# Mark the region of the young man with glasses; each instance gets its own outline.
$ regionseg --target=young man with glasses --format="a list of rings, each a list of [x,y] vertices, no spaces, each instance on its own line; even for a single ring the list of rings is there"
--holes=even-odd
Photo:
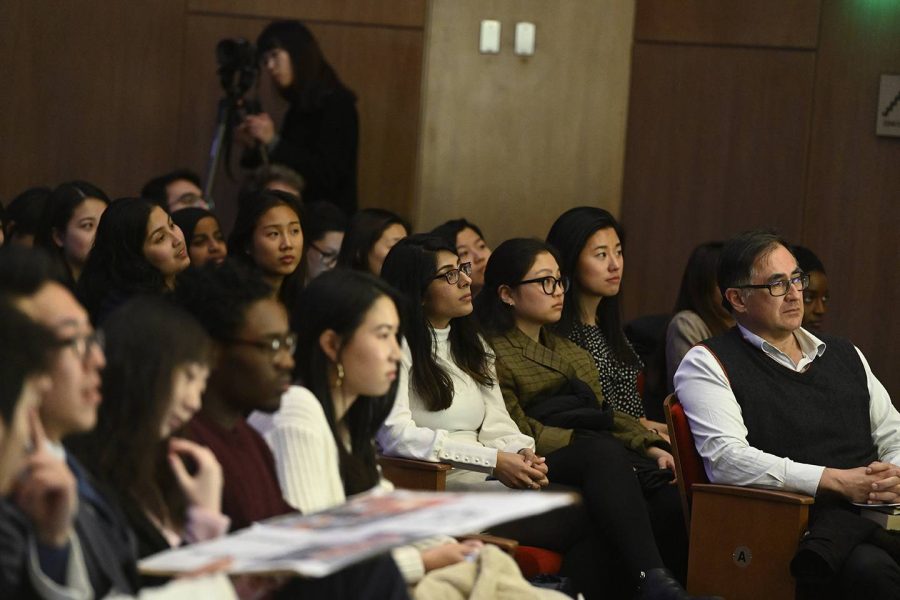
[[[224,478],[222,512],[230,517],[232,529],[240,529],[260,520],[295,511],[283,498],[277,475],[274,458],[265,440],[245,421],[252,411],[274,412],[279,408],[281,397],[291,387],[296,336],[290,331],[287,312],[283,305],[271,297],[271,289],[256,271],[227,259],[220,267],[210,266],[185,275],[175,293],[182,305],[198,319],[215,343],[217,357],[211,368],[201,410],[187,425],[188,436],[212,450],[222,467]],[[354,565],[323,579],[291,579],[276,597],[393,599],[406,598],[406,589],[394,563],[386,556]]]
[[[801,327],[803,316],[803,292],[809,281],[783,239],[767,231],[750,231],[731,239],[722,249],[717,280],[726,306],[737,320],[737,328],[701,343],[688,352],[675,374],[675,389],[687,415],[698,450],[712,482],[783,489],[817,496],[810,517],[811,530],[835,553],[833,590],[841,590],[845,597],[900,598],[900,567],[892,556],[872,542],[867,532],[871,524],[852,513],[850,502],[876,504],[900,501],[900,416],[859,350],[846,340],[828,336],[816,337]],[[839,518],[841,526],[822,530]]]
[[[103,495],[90,475],[65,449],[63,440],[94,428],[101,399],[101,371],[105,364],[101,338],[92,328],[85,310],[64,286],[50,279],[50,267],[35,254],[6,254],[0,260],[0,292],[20,310],[53,333],[59,342],[48,367],[51,384],[40,398],[39,420],[44,426],[37,454],[46,454],[40,477],[33,468],[23,473],[13,498],[3,500],[0,536],[0,597],[52,597],[68,586],[96,597],[102,597],[112,592],[135,593],[138,587],[133,536],[119,509]],[[44,478],[42,490],[26,497],[21,494],[24,489],[34,489],[32,479]]]
[[[187,276],[176,292],[185,308],[197,318],[214,340],[216,351],[204,395],[202,408],[187,425],[187,433],[193,440],[210,448],[222,466],[224,478],[222,512],[231,518],[232,529],[240,529],[260,520],[293,511],[282,497],[272,455],[263,438],[247,424],[246,417],[255,410],[272,413],[279,408],[281,395],[290,387],[294,365],[293,354],[296,339],[289,329],[287,311],[281,303],[271,297],[271,289],[257,273],[230,261],[214,269],[202,269]]]

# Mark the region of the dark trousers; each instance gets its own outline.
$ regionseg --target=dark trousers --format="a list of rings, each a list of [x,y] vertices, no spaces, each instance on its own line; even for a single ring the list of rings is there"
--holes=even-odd
[[[868,543],[863,543],[854,548],[844,565],[840,575],[841,588],[844,600],[861,599],[896,600],[900,599],[900,565],[883,549]]]
[[[571,576],[587,598],[629,598],[632,594],[640,572],[666,565],[682,578],[686,572],[687,540],[676,486],[665,486],[645,495],[634,473],[629,452],[618,440],[606,434],[574,439],[569,446],[550,453],[546,457],[552,487],[572,488],[582,494],[583,504],[528,518],[492,529],[492,533],[518,539],[522,544],[548,548],[564,553],[563,574]]]

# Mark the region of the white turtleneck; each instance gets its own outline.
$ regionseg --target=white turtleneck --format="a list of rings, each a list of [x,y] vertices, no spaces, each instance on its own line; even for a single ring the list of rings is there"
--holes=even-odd
[[[492,360],[489,371],[495,382],[493,386],[482,386],[460,368],[450,356],[449,328],[434,330],[435,341],[433,348],[437,362],[451,378],[455,390],[451,407],[441,411],[430,411],[423,400],[411,387],[412,356],[408,347],[404,342],[400,373],[401,379],[394,407],[376,437],[383,452],[388,455],[438,462],[447,462],[458,468],[480,471],[490,471],[496,464],[497,451],[517,452],[523,448],[535,449],[533,439],[521,433],[508,414],[500,391]]]

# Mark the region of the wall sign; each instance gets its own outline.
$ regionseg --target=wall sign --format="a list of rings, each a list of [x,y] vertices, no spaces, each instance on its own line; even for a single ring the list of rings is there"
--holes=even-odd
[[[900,75],[881,75],[876,128],[876,135],[883,136],[900,137]]]

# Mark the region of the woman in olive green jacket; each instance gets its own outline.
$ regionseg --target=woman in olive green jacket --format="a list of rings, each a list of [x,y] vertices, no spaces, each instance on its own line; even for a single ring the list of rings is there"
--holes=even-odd
[[[641,598],[689,598],[666,565],[683,576],[686,570],[686,540],[677,490],[672,484],[674,464],[667,442],[641,425],[637,419],[606,407],[593,359],[586,351],[544,328],[560,319],[567,280],[562,279],[555,250],[539,240],[515,239],[502,243],[490,257],[485,274],[485,285],[477,300],[477,314],[496,355],[496,369],[506,407],[521,431],[537,440],[537,452],[545,456],[551,481],[580,488],[594,527],[606,546],[598,557],[598,568],[606,569],[612,587],[640,586]],[[642,466],[640,482],[633,465]],[[553,414],[554,406],[567,407],[558,414]],[[533,416],[540,407],[540,419]]]

